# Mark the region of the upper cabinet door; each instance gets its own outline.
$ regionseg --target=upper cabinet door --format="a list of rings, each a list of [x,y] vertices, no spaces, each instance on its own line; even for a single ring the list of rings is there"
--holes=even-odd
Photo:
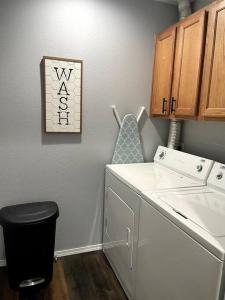
[[[201,99],[201,116],[206,117],[219,118],[217,117],[225,118],[225,5],[224,1],[220,3],[213,6],[209,9],[208,24],[208,28],[206,42],[206,48],[204,68],[203,73],[203,77]]]
[[[171,104],[171,114],[175,114],[175,116],[193,117],[197,115],[197,110],[198,106],[202,69],[203,53],[205,41],[205,10],[204,12],[197,13],[189,17],[181,23],[179,25],[177,34],[176,53],[175,58],[174,75]]]
[[[169,103],[171,96],[171,91],[173,71],[174,55],[175,42],[176,34],[176,28],[175,26],[171,28],[156,36],[155,45],[155,57],[153,73],[152,91],[151,104],[151,115],[169,115]]]

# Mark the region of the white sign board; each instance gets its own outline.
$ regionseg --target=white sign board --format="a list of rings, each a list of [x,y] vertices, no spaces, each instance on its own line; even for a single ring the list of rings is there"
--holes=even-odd
[[[45,83],[44,87],[45,91],[45,132],[72,133],[81,133],[81,119],[82,97],[82,61],[78,60],[48,57],[43,57],[44,69],[44,75]]]

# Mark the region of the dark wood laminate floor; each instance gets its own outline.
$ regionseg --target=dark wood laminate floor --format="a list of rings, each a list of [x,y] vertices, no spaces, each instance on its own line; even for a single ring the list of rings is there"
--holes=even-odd
[[[54,274],[53,279],[49,287],[34,295],[26,296],[20,295],[11,291],[8,287],[6,269],[4,268],[0,268],[0,300],[128,300],[113,272],[107,260],[101,251],[87,253],[69,256],[59,259],[57,263],[54,266]]]

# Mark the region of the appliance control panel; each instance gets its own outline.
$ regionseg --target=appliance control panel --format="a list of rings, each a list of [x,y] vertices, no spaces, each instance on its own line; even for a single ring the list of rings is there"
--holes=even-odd
[[[223,191],[221,192],[225,192],[225,164],[223,164],[216,162],[213,167],[210,173],[207,183],[210,186],[214,188]]]
[[[208,159],[207,159],[187,153],[168,148],[167,147],[159,146],[157,150],[154,158],[154,162],[156,162],[170,169],[185,175],[193,177],[201,181],[206,182],[213,165],[213,161]]]

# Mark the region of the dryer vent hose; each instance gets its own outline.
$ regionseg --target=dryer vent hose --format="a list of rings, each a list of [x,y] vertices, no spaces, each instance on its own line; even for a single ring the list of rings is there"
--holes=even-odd
[[[189,0],[178,0],[178,4],[179,18],[181,20],[188,16],[192,13],[191,8],[191,4]]]
[[[167,147],[170,148],[175,149],[179,149],[180,147],[181,132],[182,126],[182,121],[180,120],[172,120],[170,121],[169,130],[169,134]]]
[[[181,120],[172,120],[170,121],[169,130],[169,134],[167,147],[174,149],[180,149],[181,147],[181,143],[182,125],[183,121]],[[191,4],[189,0],[177,0],[178,2],[179,19],[181,20],[191,14]]]

